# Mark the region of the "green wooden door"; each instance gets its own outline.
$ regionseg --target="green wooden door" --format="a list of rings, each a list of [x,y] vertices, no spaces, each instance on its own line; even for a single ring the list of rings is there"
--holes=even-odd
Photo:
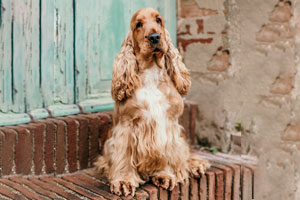
[[[30,122],[29,114],[38,119],[48,117],[50,112],[53,116],[61,116],[80,113],[79,105],[87,112],[94,112],[108,109],[112,109],[113,104],[110,94],[110,85],[112,74],[112,67],[113,61],[120,48],[121,44],[129,29],[129,24],[132,14],[142,7],[152,7],[160,11],[166,22],[166,26],[175,42],[176,40],[176,0],[41,0],[0,0],[0,53],[0,126]]]

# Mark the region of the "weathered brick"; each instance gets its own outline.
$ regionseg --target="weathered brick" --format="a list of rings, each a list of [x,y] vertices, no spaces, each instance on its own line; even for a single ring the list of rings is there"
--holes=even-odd
[[[208,200],[215,200],[215,193],[216,189],[215,178],[215,173],[212,171],[206,171],[207,180],[208,194]],[[201,184],[200,185],[201,187]]]
[[[170,200],[178,200],[179,198],[179,185],[176,185],[172,191],[170,193]]]
[[[87,176],[80,174],[75,174],[71,176],[64,176],[63,179],[67,180],[77,185],[86,189],[102,196],[106,198],[107,199],[109,199],[116,200],[120,198],[118,196],[111,193],[110,192],[109,186],[99,182]]]
[[[282,136],[281,139],[285,141],[299,141],[300,139],[300,125],[298,124],[294,125],[289,125]]]
[[[93,163],[99,154],[98,152],[99,148],[99,142],[98,138],[99,134],[100,121],[98,117],[99,116],[93,115],[88,115],[87,118],[89,121],[88,127],[89,135],[89,166],[92,166],[93,164]]]
[[[99,112],[101,113],[97,113],[98,118],[99,116],[100,123],[99,144],[99,148],[102,153],[103,146],[108,137],[110,128],[111,128],[112,121],[111,116],[107,113],[103,113]]]
[[[79,124],[76,120],[69,117],[64,117],[62,118],[58,118],[65,122],[67,126],[67,154],[68,168],[69,172],[73,172],[77,171],[77,139]]]
[[[14,165],[14,161],[15,145],[17,137],[17,135],[16,131],[13,130],[5,127],[1,127],[0,130],[4,134],[5,138],[2,147],[1,155],[2,159],[2,175],[9,175],[12,173]]]
[[[229,165],[229,166],[233,171],[233,195],[232,193],[233,200],[239,200],[240,198],[240,180],[241,180],[240,178],[241,170],[239,165]]]
[[[54,153],[55,147],[55,143],[56,127],[54,123],[48,120],[42,120],[41,122],[46,124],[45,140],[44,147],[44,153],[45,171],[47,173],[54,173],[55,171],[54,165],[55,159],[55,151]]]
[[[42,188],[38,185],[37,185],[30,181],[22,177],[11,177],[10,180],[16,182],[16,183],[24,185],[28,187],[37,193],[44,196],[48,197],[52,199],[57,199],[58,197],[55,193],[48,190]]]
[[[23,186],[19,184],[17,184],[12,181],[5,179],[0,179],[0,184],[4,184],[18,191],[26,197],[30,199],[46,199],[41,196],[37,194],[30,191],[30,190]]]
[[[220,49],[222,50],[218,50],[216,54],[214,54],[207,68],[208,70],[213,71],[224,71],[228,69],[230,65],[229,59],[230,59],[229,51],[228,50],[224,50]]]
[[[199,182],[200,184],[199,179],[194,178],[190,178],[190,200],[198,200],[200,196],[199,191],[199,187],[200,185],[199,186]]]
[[[270,18],[268,19],[272,22],[278,22],[282,23],[285,22],[289,22],[289,19],[290,21],[292,15],[291,11],[292,7],[290,3],[291,2],[286,1],[284,2],[280,1],[275,7],[271,14]]]
[[[41,179],[43,180],[38,180],[35,178],[31,178],[30,176],[29,181],[30,181],[46,190],[48,190],[57,194],[67,199],[77,199],[79,200],[80,198],[73,194],[65,190],[64,188],[60,187],[56,184],[48,180],[47,177],[42,177]]]
[[[148,193],[145,191],[141,189],[137,189],[135,196],[137,200],[147,200],[149,197]]]
[[[281,31],[272,25],[268,25],[263,25],[258,33],[256,37],[256,40],[260,42],[274,42],[279,39],[281,35]]]
[[[215,192],[215,199],[218,200],[224,200],[224,193],[225,189],[224,188],[224,179],[223,175],[224,176],[222,171],[216,168],[212,167],[211,169],[215,174],[215,180],[216,182],[215,187],[216,185]]]
[[[12,189],[8,189],[10,188],[4,186],[0,184],[0,195],[4,195],[2,196],[12,199],[16,199],[20,200],[27,199],[24,196]]]
[[[31,123],[29,124],[35,127],[35,129],[33,133],[34,151],[33,159],[34,167],[34,173],[37,175],[41,174],[42,172],[44,161],[44,141],[46,129],[46,125],[44,123],[39,122],[35,123]]]
[[[191,44],[198,43],[203,44],[207,44],[212,43],[213,39],[213,38],[210,37],[208,38],[191,39],[185,39],[178,37],[177,40],[178,46],[181,46],[183,51],[185,52],[187,50],[187,46],[189,46]]]
[[[200,184],[199,190],[200,200],[207,200],[208,184],[207,177],[206,175],[202,175],[199,182]]]
[[[159,187],[159,200],[164,200],[168,199],[168,194],[169,196],[168,190],[164,189],[161,187]]]
[[[188,179],[184,184],[180,184],[180,199],[183,200],[189,200],[189,192],[190,182]]]
[[[3,158],[3,152],[2,154],[3,149],[2,151],[3,147],[3,143],[5,142],[5,137],[4,133],[0,130],[0,178],[2,175],[2,170],[3,166],[2,162]]]
[[[203,33],[203,28],[204,30],[203,23],[203,19],[196,19],[196,23],[198,27],[197,26],[197,31],[198,35],[199,33]]]
[[[292,85],[293,77],[289,76],[284,76],[286,77],[278,77],[272,87],[270,91],[271,93],[276,94],[283,94],[281,95],[289,94],[291,91],[293,87]]]
[[[80,169],[85,169],[88,167],[89,151],[89,138],[88,128],[88,124],[89,122],[85,115],[78,115],[74,116],[70,116],[75,119],[79,122],[78,145],[78,157],[79,161]]]
[[[203,8],[199,8],[197,4],[194,0],[180,0],[180,4],[179,4],[181,9],[180,10],[180,16],[183,18],[200,17],[215,15],[216,15],[219,13],[215,10],[207,9]]]
[[[104,200],[104,198],[100,196],[86,190],[85,190],[78,186],[72,183],[67,181],[60,178],[55,178],[55,177],[50,180],[52,180],[61,185],[62,185],[67,188],[85,197],[92,199],[100,199]]]
[[[53,122],[56,126],[55,145],[55,172],[56,174],[60,174],[64,173],[66,164],[66,148],[67,150],[66,141],[66,124],[61,120],[53,119],[49,119],[49,121]]]
[[[231,200],[232,192],[232,188],[233,184],[232,180],[233,178],[233,174],[232,170],[228,167],[223,165],[216,165],[215,167],[223,171],[224,175],[224,183],[225,185],[224,190],[225,188],[224,196],[224,200]]]
[[[142,189],[146,191],[147,191],[147,192],[149,195],[149,200],[158,200],[158,188],[154,186],[149,184],[144,184],[146,185],[141,186]]]
[[[243,183],[242,181],[242,199],[245,200],[252,200],[252,174],[250,169],[245,167],[242,167],[242,177],[243,175],[242,179]]]
[[[17,132],[17,142],[15,146],[15,155],[16,173],[18,174],[22,174],[27,175],[31,173],[32,166],[33,162],[32,163],[33,157],[33,137],[30,131],[24,127],[18,126],[9,127]]]

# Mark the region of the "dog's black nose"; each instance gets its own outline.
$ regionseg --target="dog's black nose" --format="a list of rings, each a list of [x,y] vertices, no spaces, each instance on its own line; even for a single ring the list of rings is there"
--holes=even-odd
[[[157,44],[160,40],[160,34],[158,33],[155,33],[148,35],[148,37],[147,37],[149,41],[153,44]]]

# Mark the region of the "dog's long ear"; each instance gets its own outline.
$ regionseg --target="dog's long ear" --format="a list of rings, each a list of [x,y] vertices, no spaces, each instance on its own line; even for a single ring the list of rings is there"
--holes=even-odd
[[[123,42],[121,49],[119,53],[116,57],[114,61],[113,68],[113,74],[111,87],[111,91],[112,97],[116,102],[119,101],[123,101],[132,96],[134,91],[140,84],[140,79],[137,73],[138,69],[138,67],[136,57],[134,53],[133,44],[133,40],[132,31],[130,31]]]
[[[166,65],[168,73],[176,87],[179,93],[183,95],[187,93],[189,90],[191,85],[190,74],[188,70],[182,60],[182,57],[179,52],[177,48],[173,45],[169,32],[165,29],[166,42],[168,46],[168,49],[166,55]]]

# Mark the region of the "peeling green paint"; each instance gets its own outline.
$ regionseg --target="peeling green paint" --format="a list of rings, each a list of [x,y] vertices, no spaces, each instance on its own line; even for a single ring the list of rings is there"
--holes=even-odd
[[[0,18],[1,22],[0,33],[0,124],[12,125],[30,121],[29,115],[36,119],[42,119],[50,116],[48,110],[55,116],[62,116],[79,113],[79,107],[86,112],[95,112],[114,108],[110,95],[110,85],[112,73],[112,66],[114,58],[119,51],[121,44],[129,29],[130,19],[134,12],[143,7],[153,7],[159,10],[165,19],[167,28],[171,34],[174,43],[176,43],[176,1],[172,0],[100,0],[55,0],[51,1],[45,0],[25,0],[14,2],[10,0],[0,0]]]

